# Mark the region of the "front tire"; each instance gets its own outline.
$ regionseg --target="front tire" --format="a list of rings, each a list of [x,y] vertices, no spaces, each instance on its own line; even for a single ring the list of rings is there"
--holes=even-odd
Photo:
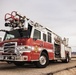
[[[35,62],[36,67],[40,68],[44,68],[48,65],[49,59],[47,54],[43,52],[42,51],[41,57],[40,55],[39,61]]]
[[[15,62],[13,63],[17,66],[22,66],[26,63],[24,62]]]

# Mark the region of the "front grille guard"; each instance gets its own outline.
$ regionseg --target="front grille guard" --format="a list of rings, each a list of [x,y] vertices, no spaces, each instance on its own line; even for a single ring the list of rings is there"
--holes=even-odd
[[[4,54],[16,54],[17,50],[16,52],[17,42],[10,42],[8,43],[4,43]]]

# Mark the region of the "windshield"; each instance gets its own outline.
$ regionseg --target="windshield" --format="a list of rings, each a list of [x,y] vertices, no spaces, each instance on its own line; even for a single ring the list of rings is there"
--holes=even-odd
[[[6,32],[4,39],[5,40],[7,40],[19,38],[29,38],[31,34],[32,28],[32,26],[28,25],[28,30],[26,30],[22,28],[23,29],[18,29],[7,32],[9,33]]]

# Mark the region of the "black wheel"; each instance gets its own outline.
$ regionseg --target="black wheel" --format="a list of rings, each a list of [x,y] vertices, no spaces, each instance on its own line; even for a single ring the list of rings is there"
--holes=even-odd
[[[13,63],[17,66],[22,66],[26,63],[24,62],[15,62]]]
[[[62,62],[67,63],[70,61],[69,56],[68,57],[67,55],[65,60],[62,60]]]
[[[49,59],[47,54],[43,52],[42,51],[41,57],[40,55],[39,61],[35,62],[36,67],[40,68],[44,68],[48,65]]]
[[[70,62],[69,61],[69,56],[67,56],[65,60],[66,63]]]
[[[11,64],[13,62],[7,61],[8,64]]]

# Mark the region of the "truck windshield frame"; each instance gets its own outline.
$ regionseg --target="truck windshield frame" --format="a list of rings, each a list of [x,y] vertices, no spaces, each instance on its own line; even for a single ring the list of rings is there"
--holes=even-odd
[[[19,29],[11,30],[13,31],[8,31],[8,34],[7,32],[5,33],[4,40],[7,40],[20,38],[30,38],[32,29],[32,26],[30,25],[28,25],[28,29],[27,30],[23,28]]]

